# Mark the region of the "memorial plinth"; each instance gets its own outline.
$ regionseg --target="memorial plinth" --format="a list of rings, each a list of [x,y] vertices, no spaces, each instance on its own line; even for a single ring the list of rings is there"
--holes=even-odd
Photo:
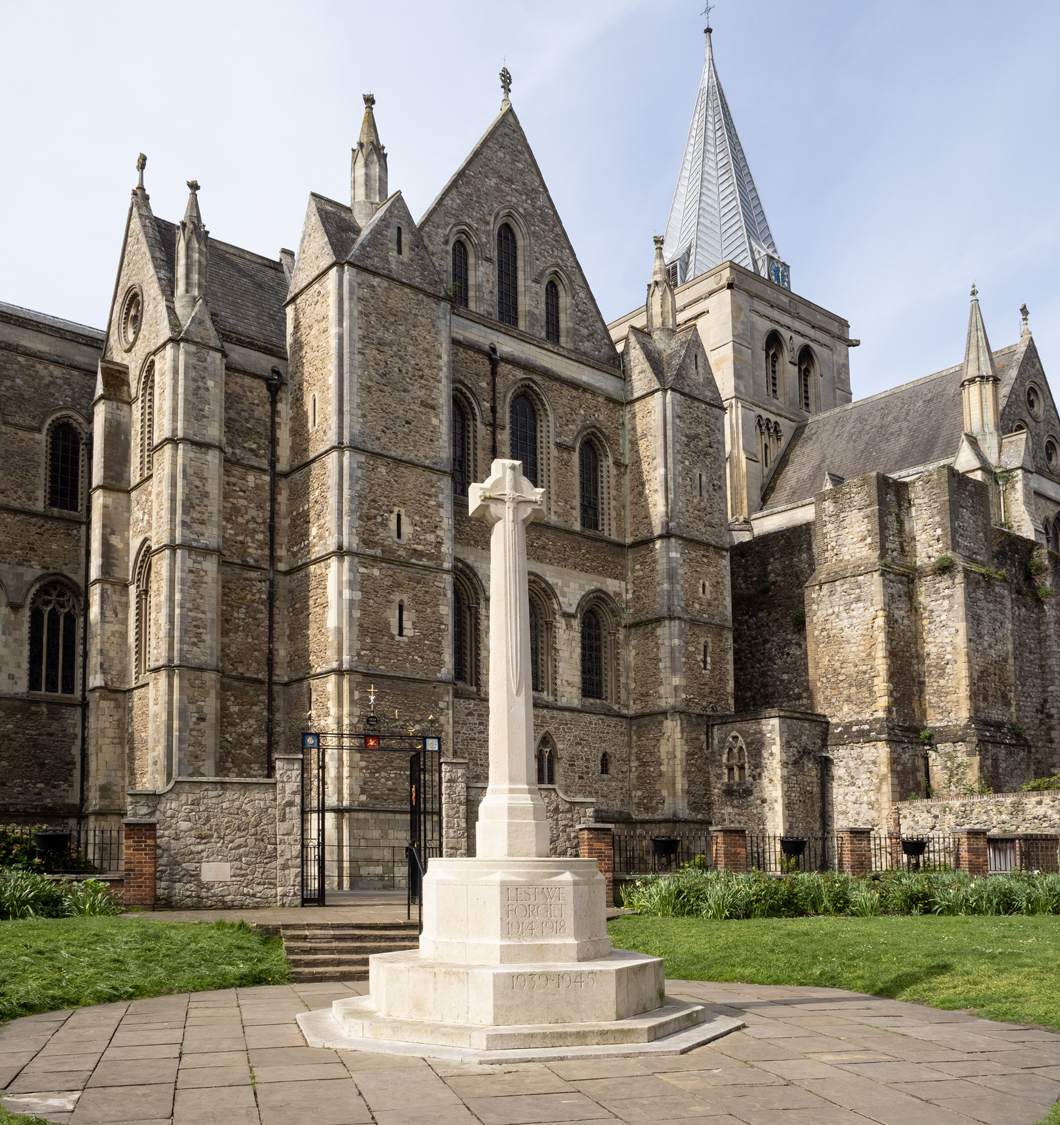
[[[431,858],[423,883],[423,929],[418,950],[373,955],[370,959],[370,996],[337,1000],[330,1011],[306,1013],[298,1018],[310,1045],[494,1061],[597,1054],[681,1053],[742,1025],[735,1019],[708,1016],[703,1006],[666,998],[662,959],[612,948],[606,929],[606,884],[595,859],[549,857],[547,814],[535,781],[525,525],[543,515],[542,494],[522,476],[520,461],[496,460],[486,483],[469,488],[470,512],[491,524],[489,785],[479,809],[476,858]]]

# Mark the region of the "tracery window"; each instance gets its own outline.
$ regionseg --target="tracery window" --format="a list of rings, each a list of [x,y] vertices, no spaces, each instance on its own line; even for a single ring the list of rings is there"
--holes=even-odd
[[[747,760],[746,749],[742,740],[739,735],[733,734],[730,738],[724,754],[724,760],[726,775],[726,781],[732,783],[742,783],[747,781]]]
[[[537,785],[554,785],[556,773],[556,753],[551,741],[546,737],[539,746],[536,757],[537,775]]]
[[[581,626],[581,649],[582,697],[592,699],[604,699],[604,633],[600,617],[594,609],[589,609],[583,614]]]
[[[135,620],[135,668],[137,677],[145,675],[149,668],[151,637],[151,590],[153,565],[150,544],[145,544],[141,549],[134,580],[135,596],[134,608]]]
[[[463,240],[458,240],[453,243],[451,267],[453,300],[456,305],[465,308],[469,307],[469,281],[468,252],[467,247]]]
[[[580,482],[580,522],[582,528],[597,531],[601,530],[600,511],[600,458],[594,443],[586,439],[581,446],[579,456]]]
[[[63,583],[54,582],[41,587],[33,598],[30,615],[29,660],[29,691],[72,695],[76,693],[77,645],[77,609],[74,595]]]
[[[538,418],[534,405],[526,395],[520,394],[513,398],[510,409],[510,433],[509,446],[511,459],[522,461],[522,473],[534,486],[538,486]]]
[[[560,300],[559,287],[553,279],[546,284],[545,296],[546,339],[553,343],[560,344]]]
[[[79,512],[81,505],[80,500],[81,436],[71,423],[62,422],[52,428],[49,441],[49,506],[54,509]]]
[[[452,405],[452,433],[453,487],[454,495],[467,496],[470,473],[470,426],[467,412],[459,400],[454,398]]]
[[[507,222],[498,229],[497,240],[497,272],[498,318],[503,324],[518,327],[518,255],[516,239],[513,230]]]
[[[142,384],[141,390],[139,416],[139,474],[141,478],[153,470],[153,457],[155,410],[155,366],[153,360],[149,365]],[[315,425],[315,395],[313,401],[314,414],[313,425]]]

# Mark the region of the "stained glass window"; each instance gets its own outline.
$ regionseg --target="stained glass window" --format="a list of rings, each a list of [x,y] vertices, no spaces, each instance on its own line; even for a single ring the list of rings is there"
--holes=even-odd
[[[50,508],[72,511],[80,511],[80,487],[81,439],[76,429],[68,423],[61,423],[52,430],[50,438],[50,479],[49,504]]]
[[[536,410],[527,395],[517,395],[512,401],[510,411],[510,439],[509,446],[511,459],[522,461],[522,473],[533,485],[538,486],[538,422]]]
[[[555,281],[551,280],[546,284],[545,298],[546,340],[558,344],[560,340],[560,307],[559,288]]]
[[[34,596],[30,616],[29,691],[74,695],[76,691],[77,620],[75,599],[63,584],[55,583],[44,587]]]
[[[582,528],[600,531],[600,487],[599,456],[595,447],[591,441],[584,441],[581,446],[579,458],[580,466],[580,519]]]
[[[452,274],[453,298],[456,305],[466,308],[469,306],[469,284],[468,253],[466,245],[462,240],[457,240],[452,246]]]
[[[498,318],[502,323],[518,327],[518,285],[517,246],[514,233],[510,225],[506,223],[499,228],[497,236],[497,272]]]
[[[590,609],[585,612],[582,619],[581,634],[582,692],[583,698],[604,699],[603,656],[603,633],[599,616],[595,611]]]

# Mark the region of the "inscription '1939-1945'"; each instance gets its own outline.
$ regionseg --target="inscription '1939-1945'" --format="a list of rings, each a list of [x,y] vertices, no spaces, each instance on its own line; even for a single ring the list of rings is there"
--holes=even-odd
[[[507,900],[503,905],[504,912],[502,919],[506,926],[507,936],[521,938],[537,938],[566,935],[570,908],[567,887],[527,886],[512,886],[507,888]]]
[[[531,973],[514,973],[511,977],[512,990],[534,991],[550,989],[554,990],[592,988],[596,986],[595,974],[591,972],[563,972],[555,973],[543,972]]]

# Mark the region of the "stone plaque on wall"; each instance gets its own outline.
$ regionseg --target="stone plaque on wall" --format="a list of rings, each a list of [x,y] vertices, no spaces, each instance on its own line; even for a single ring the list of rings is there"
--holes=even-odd
[[[201,865],[201,880],[205,882],[218,882],[231,881],[231,864],[227,862],[203,862]]]

